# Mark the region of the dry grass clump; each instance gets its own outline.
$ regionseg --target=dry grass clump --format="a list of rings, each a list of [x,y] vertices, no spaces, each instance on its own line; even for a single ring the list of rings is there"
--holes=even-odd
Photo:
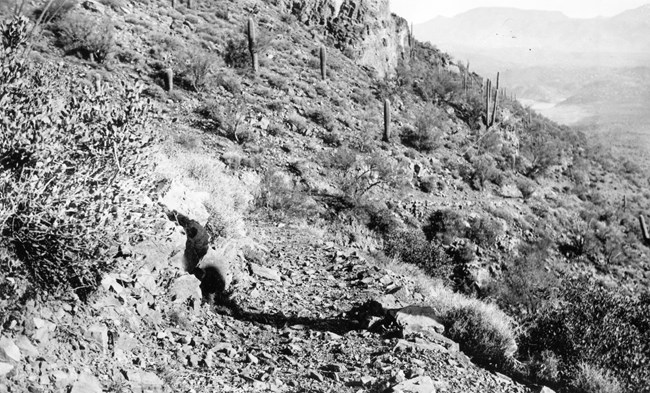
[[[471,356],[476,362],[499,369],[506,369],[512,365],[517,347],[516,339],[519,327],[514,320],[494,304],[489,303],[454,292],[443,284],[442,280],[432,278],[415,266],[403,263],[395,258],[386,264],[386,268],[403,275],[412,277],[416,284],[416,288],[425,298],[424,303],[438,310],[439,314],[445,321],[448,336],[459,343],[462,350]]]
[[[584,362],[582,362],[578,365],[578,369],[573,384],[576,392],[583,393],[622,393],[623,389],[619,381],[609,372],[598,368]]]

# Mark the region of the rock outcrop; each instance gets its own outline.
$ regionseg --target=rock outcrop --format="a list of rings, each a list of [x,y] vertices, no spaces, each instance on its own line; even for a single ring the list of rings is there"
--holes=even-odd
[[[285,0],[286,8],[303,23],[309,26],[322,26],[327,34],[335,40],[337,47],[353,58],[361,65],[373,68],[380,77],[393,74],[400,60],[407,60],[410,52],[409,31],[407,20],[390,13],[389,0]]]

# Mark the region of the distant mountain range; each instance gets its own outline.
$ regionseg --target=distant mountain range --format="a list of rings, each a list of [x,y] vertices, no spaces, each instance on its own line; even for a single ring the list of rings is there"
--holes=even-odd
[[[415,34],[418,39],[432,42],[442,49],[455,53],[459,56],[472,54],[482,57],[497,57],[501,65],[513,64],[520,65],[596,65],[619,66],[640,65],[650,61],[650,4],[639,8],[627,11],[613,17],[584,19],[570,18],[559,12],[513,9],[515,8],[477,8],[451,18],[445,17],[438,17],[415,27]]]

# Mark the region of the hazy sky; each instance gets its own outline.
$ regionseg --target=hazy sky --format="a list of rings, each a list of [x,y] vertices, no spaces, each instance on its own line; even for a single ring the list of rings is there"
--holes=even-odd
[[[390,0],[392,12],[396,13],[411,22],[418,23],[427,21],[439,15],[450,17],[471,9],[481,7],[509,7],[526,9],[555,10],[563,12],[567,16],[579,18],[586,18],[600,16],[611,16],[626,10],[638,7],[645,4],[650,3],[650,0]]]

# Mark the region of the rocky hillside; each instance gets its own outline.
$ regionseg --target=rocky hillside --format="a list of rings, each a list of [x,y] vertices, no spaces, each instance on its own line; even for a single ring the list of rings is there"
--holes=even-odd
[[[0,97],[8,97],[2,113],[0,147],[0,308],[0,392],[41,391],[212,391],[523,392],[551,385],[559,390],[588,389],[588,380],[619,391],[647,389],[646,298],[638,297],[650,275],[638,214],[648,209],[647,181],[634,161],[612,158],[579,133],[553,123],[503,96],[485,98],[485,80],[432,46],[411,39],[405,21],[389,12],[388,1],[154,1],[88,0],[5,7]],[[575,326],[598,326],[586,340]],[[593,323],[591,311],[608,319]]]

